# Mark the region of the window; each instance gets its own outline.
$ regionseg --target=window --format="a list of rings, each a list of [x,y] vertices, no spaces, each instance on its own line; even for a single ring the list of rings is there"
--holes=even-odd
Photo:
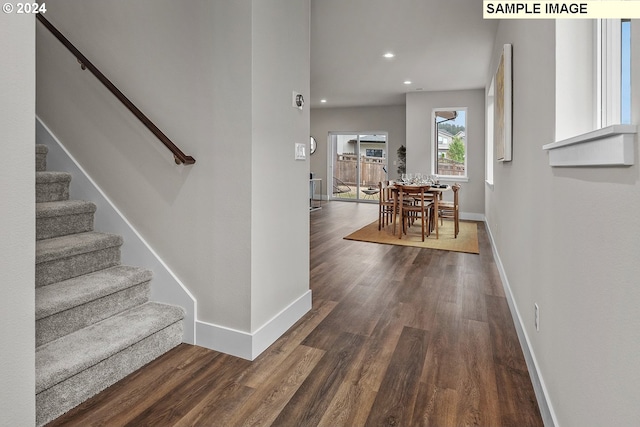
[[[630,45],[631,37],[630,30],[631,26],[629,20],[611,19],[599,19],[596,23],[596,61],[597,67],[596,71],[597,103],[596,127],[600,128],[616,124],[630,124],[630,107],[631,103],[630,96]]]
[[[631,21],[627,19],[621,20],[621,124],[631,124]]]
[[[631,116],[630,83],[631,29],[630,22],[623,19],[602,19],[596,20],[556,20],[556,70],[555,141],[542,147],[549,152],[549,166],[613,166],[634,164],[634,148],[635,126],[630,126]]]
[[[601,19],[597,20],[556,20],[556,142],[612,125],[630,123],[631,112],[630,83],[631,26],[629,20],[613,19]]]
[[[467,108],[442,108],[434,109],[432,118],[433,126],[432,146],[433,148],[433,167],[432,172],[442,177],[467,177],[467,144],[466,121]]]

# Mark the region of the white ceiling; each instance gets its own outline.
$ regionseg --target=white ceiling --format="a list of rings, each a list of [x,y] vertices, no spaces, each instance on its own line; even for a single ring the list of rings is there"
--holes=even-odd
[[[405,94],[416,90],[431,91],[472,89],[484,87],[497,26],[497,20],[482,20],[482,0],[311,0],[311,86],[310,101],[311,107],[337,107],[405,104]],[[385,59],[382,55],[389,51],[395,53],[395,59]],[[321,98],[327,98],[327,103],[320,104]],[[405,80],[413,81],[411,85],[404,85]]]

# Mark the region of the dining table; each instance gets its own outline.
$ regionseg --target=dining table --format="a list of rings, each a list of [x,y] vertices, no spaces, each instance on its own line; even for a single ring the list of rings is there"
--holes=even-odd
[[[442,199],[444,193],[451,190],[451,186],[444,184],[422,183],[407,183],[409,184],[398,183],[405,187],[414,187],[418,191],[421,187],[425,188],[425,193],[433,194],[433,208],[435,213],[434,220],[432,225],[436,235],[436,239],[439,239],[438,224],[438,201]],[[389,186],[393,195],[394,200],[398,205],[399,190],[394,184]],[[400,233],[402,233],[402,225],[400,228]]]

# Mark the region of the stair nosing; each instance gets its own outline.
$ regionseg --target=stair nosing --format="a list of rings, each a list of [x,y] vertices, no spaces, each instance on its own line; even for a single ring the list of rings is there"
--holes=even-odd
[[[123,238],[119,235],[111,233],[105,233],[93,231],[79,233],[39,240],[36,243],[36,265],[46,262],[92,252],[113,247],[120,247],[123,243]]]
[[[67,172],[53,171],[36,171],[36,184],[43,184],[57,182],[70,182],[72,178],[71,174]]]
[[[152,272],[144,268],[131,266],[119,265],[94,272],[36,288],[36,321],[62,312],[98,299],[103,298],[126,289],[148,282],[152,279]],[[81,290],[74,296],[68,289],[75,288]],[[104,286],[104,281],[111,278],[111,282]],[[109,275],[115,273],[115,277]]]
[[[36,349],[36,394],[51,387],[104,360],[147,337],[183,319],[185,311],[181,307],[153,302],[147,302],[89,326],[42,345]],[[147,323],[144,328],[140,329],[126,327],[122,328],[120,323],[131,325],[136,319],[136,315],[138,321]],[[68,359],[62,356],[68,353],[85,356],[70,364]],[[93,343],[89,348],[84,347],[87,342]]]
[[[36,219],[41,218],[51,218],[78,214],[91,213],[95,213],[97,209],[95,203],[83,200],[58,200],[60,201],[37,202],[36,205]]]

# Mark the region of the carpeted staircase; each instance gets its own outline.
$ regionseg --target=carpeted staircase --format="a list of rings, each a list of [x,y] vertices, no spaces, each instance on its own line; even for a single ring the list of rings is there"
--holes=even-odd
[[[68,200],[71,176],[67,173],[46,171],[47,146],[36,145],[36,367],[36,421],[39,426],[51,421],[164,353],[182,342],[184,309],[178,307],[149,301],[151,272],[138,267],[120,265],[120,250],[123,240],[121,236],[93,231],[93,220],[96,207],[92,202]]]

